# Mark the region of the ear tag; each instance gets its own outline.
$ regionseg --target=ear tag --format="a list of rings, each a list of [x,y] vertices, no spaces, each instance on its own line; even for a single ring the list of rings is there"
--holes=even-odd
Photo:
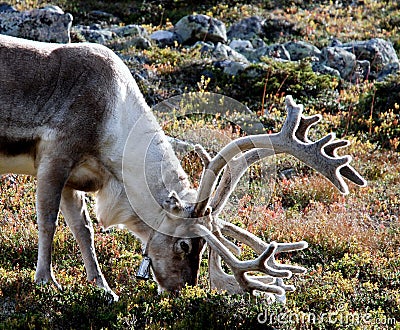
[[[149,279],[150,275],[151,260],[148,256],[144,256],[137,272],[136,276],[138,279],[147,280]]]

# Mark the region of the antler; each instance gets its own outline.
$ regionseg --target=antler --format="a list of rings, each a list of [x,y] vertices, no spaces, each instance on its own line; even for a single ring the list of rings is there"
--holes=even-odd
[[[332,133],[315,142],[310,141],[307,136],[310,127],[314,125],[321,119],[321,115],[316,115],[308,117],[302,116],[303,105],[296,105],[291,96],[286,96],[286,106],[288,113],[286,120],[280,132],[275,134],[269,134],[253,135],[240,138],[233,141],[223,148],[209,163],[205,169],[203,175],[198,193],[198,199],[195,208],[195,214],[198,216],[203,216],[216,183],[216,179],[219,175],[222,169],[241,152],[246,152],[242,157],[255,161],[272,154],[287,153],[294,156],[319,172],[329,180],[344,194],[348,194],[348,187],[343,178],[344,177],[358,185],[365,186],[366,182],[349,163],[351,162],[351,156],[337,156],[337,149],[347,146],[350,142],[343,140],[334,141],[336,135]],[[227,197],[233,189],[227,189],[223,186],[225,193],[219,194],[220,203],[224,203]],[[241,176],[244,171],[236,170],[235,176]],[[255,148],[262,148],[266,150],[255,153]],[[228,181],[235,182],[236,180],[226,178],[224,184]],[[249,149],[251,153],[246,155]],[[214,206],[220,204],[215,202]]]
[[[290,278],[293,273],[304,273],[306,270],[302,267],[291,265],[277,264],[275,260],[275,254],[281,252],[286,252],[300,250],[307,247],[307,242],[287,243],[280,243],[272,242],[269,244],[265,243],[254,235],[238,227],[226,222],[219,220],[216,228],[216,223],[213,222],[214,231],[212,232],[202,224],[196,224],[194,229],[196,233],[201,236],[206,240],[210,247],[209,269],[210,283],[211,287],[225,290],[230,294],[248,292],[261,291],[275,294],[279,296],[284,295],[286,291],[294,291],[294,286],[289,286],[284,284],[282,278]],[[231,243],[224,238],[220,231],[220,227],[227,236],[237,239],[254,249],[259,255],[256,259],[247,261],[241,261],[236,258],[230,250],[236,250],[236,247],[232,249]],[[227,265],[231,268],[233,275],[228,275],[221,269],[221,256]],[[262,272],[268,276],[250,276],[245,273],[249,272]],[[226,243],[229,242],[228,247]]]
[[[244,137],[233,141],[224,148],[212,159],[201,149],[202,157],[205,168],[198,193],[198,198],[195,208],[195,215],[204,218],[207,212],[211,223],[212,231],[200,224],[195,225],[196,233],[204,237],[210,247],[209,267],[210,275],[210,283],[212,287],[226,290],[230,293],[237,293],[258,290],[282,296],[286,291],[294,291],[294,286],[284,284],[283,279],[291,277],[292,273],[303,273],[307,271],[302,267],[276,263],[275,254],[279,252],[287,252],[301,250],[307,247],[307,243],[302,241],[294,243],[266,243],[251,233],[225,221],[215,220],[242,176],[249,166],[261,159],[275,154],[286,153],[294,156],[321,173],[329,180],[344,194],[348,193],[348,187],[342,178],[344,177],[358,185],[363,186],[367,183],[349,164],[351,160],[351,156],[337,156],[337,149],[347,146],[350,142],[342,140],[333,141],[336,136],[332,133],[314,143],[308,139],[308,130],[321,119],[320,115],[306,117],[302,115],[303,105],[296,105],[291,96],[286,96],[286,105],[288,115],[280,133],[272,134],[266,134]],[[222,233],[249,246],[259,255],[256,259],[249,261],[240,261],[232,253],[239,254],[241,249],[222,236]],[[226,274],[221,267],[221,256],[232,271],[233,275]],[[225,169],[211,202],[210,197],[222,169]],[[253,271],[262,272],[267,276],[250,276],[246,274]]]

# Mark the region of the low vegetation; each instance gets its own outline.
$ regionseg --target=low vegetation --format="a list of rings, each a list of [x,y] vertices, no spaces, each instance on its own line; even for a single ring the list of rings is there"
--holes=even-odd
[[[250,230],[267,241],[309,241],[309,249],[289,256],[287,261],[304,265],[309,272],[290,281],[298,290],[288,294],[286,304],[268,304],[264,297],[236,296],[209,290],[207,280],[207,258],[203,260],[199,287],[187,287],[179,294],[158,294],[154,281],[141,282],[134,277],[141,258],[141,245],[131,234],[118,228],[104,233],[95,222],[96,248],[101,266],[110,285],[121,298],[115,303],[94,285],[86,282],[84,269],[77,245],[61,217],[59,222],[54,247],[54,271],[64,290],[58,291],[52,286],[36,286],[33,282],[37,251],[37,230],[35,210],[35,179],[27,176],[8,175],[0,177],[0,316],[0,329],[36,328],[181,329],[273,329],[400,329],[400,117],[400,79],[397,74],[381,82],[368,81],[351,84],[332,77],[313,73],[307,60],[289,65],[265,59],[266,66],[253,66],[248,69],[257,72],[250,80],[248,75],[229,77],[216,68],[195,49],[175,48],[159,48],[155,46],[148,50],[126,49],[121,51],[132,72],[144,70],[153,74],[139,84],[149,104],[153,105],[171,96],[192,91],[208,91],[227,95],[247,105],[272,132],[278,131],[285,116],[283,103],[284,95],[292,94],[298,103],[303,103],[308,114],[323,113],[323,122],[312,133],[316,139],[331,130],[353,142],[346,152],[354,156],[353,164],[368,181],[367,188],[351,188],[350,196],[342,196],[331,187],[324,178],[292,158],[280,157],[276,159],[277,176],[274,182],[274,189],[266,203],[254,203],[252,189],[242,196],[229,220]],[[90,10],[99,9],[113,13],[124,23],[147,23],[150,29],[175,22],[184,15],[194,11],[215,16],[228,24],[240,18],[274,12],[296,22],[302,38],[319,46],[327,44],[332,37],[345,41],[381,37],[392,41],[396,50],[400,50],[398,29],[400,8],[396,1],[234,1],[197,3],[178,1],[65,1],[52,1],[72,13],[77,21],[90,21]],[[42,1],[10,2],[22,9],[44,5]],[[130,56],[140,58],[141,62],[129,61]],[[89,202],[93,207],[93,196],[88,195]]]

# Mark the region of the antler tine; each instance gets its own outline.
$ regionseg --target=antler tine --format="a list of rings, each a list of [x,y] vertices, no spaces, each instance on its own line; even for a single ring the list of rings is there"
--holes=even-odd
[[[233,158],[225,167],[223,174],[217,187],[213,198],[210,204],[213,210],[213,214],[217,216],[224,207],[230,195],[235,188],[241,177],[250,166],[261,159],[277,154],[278,152],[272,149],[256,149],[245,152],[238,157]],[[332,158],[337,158],[338,156],[336,152],[337,149],[348,146],[350,142],[346,140],[341,140],[331,141],[335,137],[331,134],[318,141],[318,147],[323,146],[323,149],[326,155]],[[314,116],[306,117],[301,116],[299,126],[295,133],[296,138],[305,143],[313,143],[306,137],[310,127],[316,124],[322,118],[319,114]],[[345,165],[338,169],[341,175],[359,186],[365,186],[366,182],[358,172],[351,165]]]
[[[356,184],[360,186],[364,187],[368,184],[367,183],[363,177],[350,165],[348,165],[339,169],[340,174],[344,177]]]
[[[318,117],[314,116],[310,117],[306,117],[302,116],[302,105],[296,105],[291,96],[286,96],[286,107],[288,112],[288,116],[280,133],[281,141],[277,141],[273,140],[272,144],[277,152],[286,152],[296,157],[325,176],[329,180],[344,194],[348,194],[348,186],[344,181],[340,171],[341,168],[348,166],[351,160],[351,156],[338,156],[333,152],[336,148],[344,146],[344,142],[334,141],[335,135],[331,133],[322,139],[312,143],[306,136],[308,129],[318,121]],[[298,134],[295,133],[299,130]]]
[[[295,135],[299,140],[305,143],[311,141],[309,140],[308,139],[308,135],[309,129],[317,123],[323,118],[320,114],[316,114],[316,115],[305,117],[307,116],[301,116],[301,117],[298,129],[296,130]]]
[[[209,249],[209,275],[210,285],[212,289],[218,289],[227,291],[230,294],[240,294],[250,290],[246,289],[238,285],[234,275],[225,274],[221,266],[221,258],[217,252],[210,248]],[[281,289],[273,285],[267,285],[275,282],[275,278],[271,276],[249,276],[250,280],[262,282],[264,286],[264,291],[268,291],[270,293],[281,294]],[[215,237],[233,253],[239,255],[241,254],[241,249],[221,235],[222,234],[217,226],[215,229]],[[290,289],[288,286],[277,285],[284,289]],[[283,284],[283,280],[279,283]]]
[[[366,186],[366,182],[358,172],[350,165],[345,165],[339,169],[340,174],[344,177],[356,184],[360,186]],[[332,142],[324,147],[324,150],[327,155],[331,157],[337,157],[337,149],[342,148],[347,146],[351,143],[350,142],[346,140],[340,140]]]
[[[295,291],[295,287],[292,285],[287,285],[284,283],[282,278],[277,278],[270,276],[249,276],[245,275],[247,280],[251,280],[251,283],[258,282],[257,287],[253,286],[250,289],[248,285],[244,288],[237,282],[234,275],[230,275],[224,272],[221,266],[221,258],[216,251],[210,248],[209,253],[209,275],[210,285],[212,289],[218,289],[227,291],[230,294],[238,294],[253,290],[257,290],[279,295],[280,297],[285,291],[288,292]],[[262,286],[263,290],[260,290],[260,286]],[[271,298],[275,298],[272,295]]]
[[[241,228],[230,223],[225,221],[219,220],[218,224],[222,233],[239,241],[247,245],[253,249],[258,255],[264,252],[269,246],[269,244],[263,241],[255,235]],[[302,267],[293,265],[283,264],[277,264],[275,261],[275,254],[267,260],[268,266],[274,269],[283,270],[287,270],[293,273],[300,274],[305,273],[306,269]],[[304,249],[308,247],[308,243],[304,241],[289,243],[277,243],[277,247],[276,252],[289,252],[298,251]]]
[[[271,268],[267,264],[267,260],[277,251],[278,244],[274,242],[268,245],[267,249],[260,254],[256,259],[248,261],[239,261],[218,239],[211,231],[201,224],[195,224],[193,228],[194,232],[205,239],[212,249],[216,251],[230,267],[236,279],[240,285],[246,287],[246,280],[243,279],[243,274],[250,271],[258,271],[274,277],[284,277],[288,278],[291,277],[291,272],[287,270],[280,270]]]
[[[211,289],[215,289],[224,290],[231,294],[241,294],[247,291],[249,291],[238,285],[234,275],[232,275],[225,273],[221,266],[221,258],[216,251],[210,249],[209,256],[209,277]],[[281,280],[282,285],[273,285],[276,281],[275,277],[267,276],[247,276],[253,281],[258,281],[262,283],[266,292],[281,295],[283,294],[282,289],[286,291],[290,290],[289,286],[285,286]]]
[[[301,141],[305,143],[312,142],[307,138],[308,132],[310,127],[314,125],[321,120],[322,116],[318,114],[316,115],[307,117],[302,115],[300,121],[298,129],[296,131],[295,136]],[[351,165],[346,165],[339,169],[340,174],[344,177],[356,184],[360,186],[366,186],[366,181],[362,177]],[[325,153],[329,156],[333,158],[337,157],[336,150],[347,146],[351,143],[346,140],[338,140],[328,144],[324,148]]]

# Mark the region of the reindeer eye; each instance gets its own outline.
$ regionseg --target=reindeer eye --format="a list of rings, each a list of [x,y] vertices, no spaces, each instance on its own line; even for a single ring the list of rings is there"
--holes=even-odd
[[[178,240],[177,240],[174,246],[174,249],[175,253],[180,254],[189,254],[191,250],[192,246],[191,241],[188,239],[180,239]]]
[[[185,253],[189,253],[189,249],[190,249],[189,245],[185,242],[181,242],[180,245],[182,249]]]

